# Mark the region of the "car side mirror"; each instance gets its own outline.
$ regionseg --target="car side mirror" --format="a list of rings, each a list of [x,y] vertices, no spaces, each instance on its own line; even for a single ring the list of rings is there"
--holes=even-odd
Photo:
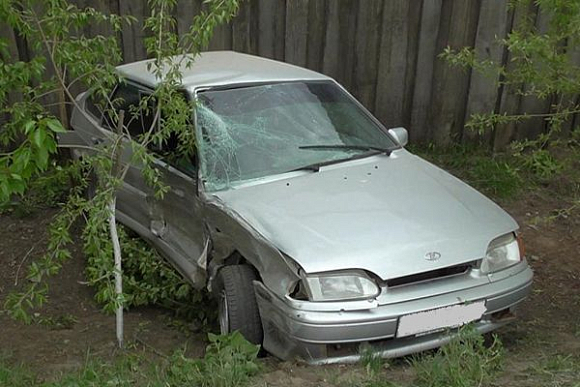
[[[397,143],[403,147],[408,143],[408,131],[403,127],[395,127],[397,128],[392,128],[388,130],[388,133],[395,139]]]

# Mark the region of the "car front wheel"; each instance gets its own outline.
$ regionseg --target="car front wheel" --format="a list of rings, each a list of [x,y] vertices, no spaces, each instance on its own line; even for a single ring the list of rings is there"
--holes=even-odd
[[[255,270],[250,265],[233,265],[223,267],[218,273],[216,279],[215,293],[218,298],[218,313],[221,333],[226,334],[237,330],[250,342],[254,344],[262,344],[263,336],[263,331],[257,303],[252,282],[259,279]]]

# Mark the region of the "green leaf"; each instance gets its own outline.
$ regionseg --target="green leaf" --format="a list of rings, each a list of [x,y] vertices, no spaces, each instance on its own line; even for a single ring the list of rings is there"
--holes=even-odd
[[[62,125],[60,121],[55,119],[48,119],[46,122],[46,124],[49,128],[51,130],[55,133],[64,133],[67,131]]]
[[[39,148],[37,154],[37,165],[39,169],[44,170],[48,165],[48,160],[49,154],[47,149],[43,148]]]
[[[39,148],[45,148],[44,145],[47,135],[46,137],[46,132],[43,128],[39,127],[34,133],[33,136],[34,144]]]
[[[24,126],[24,128],[25,134],[29,134],[32,129],[33,129],[36,124],[36,122],[32,120],[29,120]]]

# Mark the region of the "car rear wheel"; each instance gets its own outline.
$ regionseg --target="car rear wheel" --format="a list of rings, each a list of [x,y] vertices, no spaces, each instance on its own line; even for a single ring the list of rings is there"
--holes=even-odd
[[[261,344],[263,339],[263,331],[257,303],[252,282],[258,280],[258,276],[254,269],[248,265],[235,265],[224,267],[217,273],[215,291],[218,298],[218,313],[221,333],[226,334],[237,330],[250,342],[254,344]]]

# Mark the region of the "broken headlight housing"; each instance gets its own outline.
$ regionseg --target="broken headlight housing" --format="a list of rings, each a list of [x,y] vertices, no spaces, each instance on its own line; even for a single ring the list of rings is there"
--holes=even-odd
[[[496,272],[505,269],[522,261],[524,253],[523,248],[523,243],[518,235],[518,237],[513,233],[509,233],[493,240],[489,245],[486,253],[486,257],[482,260],[480,268],[482,272],[486,274]]]
[[[347,271],[311,274],[303,277],[303,283],[305,284],[307,293],[310,301],[343,301],[363,299],[374,298],[380,293],[380,289],[374,280],[363,271],[359,270]]]

